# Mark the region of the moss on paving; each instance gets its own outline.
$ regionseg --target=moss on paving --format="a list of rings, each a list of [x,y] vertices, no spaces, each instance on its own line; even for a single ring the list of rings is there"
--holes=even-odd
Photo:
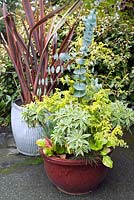
[[[38,158],[30,158],[21,162],[13,164],[12,166],[8,167],[7,167],[0,169],[0,174],[8,174],[12,172],[18,168],[31,165],[38,165],[42,163],[43,163],[43,159],[40,157],[36,157]]]

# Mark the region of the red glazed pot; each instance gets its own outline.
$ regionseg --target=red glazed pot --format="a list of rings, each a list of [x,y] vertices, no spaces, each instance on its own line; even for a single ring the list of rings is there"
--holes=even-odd
[[[101,163],[97,165],[91,165],[84,160],[75,160],[63,159],[55,157],[49,157],[43,154],[42,153],[42,157],[44,158],[44,166],[46,173],[48,177],[51,181],[57,188],[65,193],[77,195],[85,194],[90,192],[98,186],[104,179],[109,169],[102,164]]]

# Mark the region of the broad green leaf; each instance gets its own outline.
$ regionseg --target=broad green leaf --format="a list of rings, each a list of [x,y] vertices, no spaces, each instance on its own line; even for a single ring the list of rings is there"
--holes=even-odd
[[[45,145],[45,139],[38,139],[36,142],[36,144],[40,147],[44,147]]]
[[[44,150],[43,148],[43,153],[48,156],[53,156],[53,153],[52,148],[45,148]]]
[[[96,144],[92,141],[91,140],[89,144],[91,149],[95,151],[98,151],[102,149],[103,145],[100,143]]]
[[[110,156],[103,156],[102,162],[106,167],[113,168],[113,162]]]
[[[101,151],[101,155],[104,156],[111,152],[111,149],[109,148],[105,148]]]

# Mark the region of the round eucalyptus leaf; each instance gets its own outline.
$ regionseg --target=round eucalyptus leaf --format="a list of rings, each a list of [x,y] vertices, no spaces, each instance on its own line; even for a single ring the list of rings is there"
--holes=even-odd
[[[51,73],[53,74],[55,71],[55,69],[53,65],[51,68]]]
[[[44,85],[45,81],[43,77],[41,81],[42,85]]]
[[[52,57],[56,60],[58,60],[58,54],[57,53]]]
[[[51,77],[50,80],[51,84],[53,84],[53,79]]]
[[[59,66],[57,66],[56,71],[57,75],[60,71],[61,67]]]
[[[46,76],[45,83],[46,87],[48,84],[48,78]]]
[[[70,55],[67,53],[60,53],[59,58],[60,60],[64,61],[68,61],[70,59]]]
[[[49,76],[51,71],[49,66],[47,69],[48,75],[49,73]]]
[[[74,72],[73,73],[78,75],[85,74],[86,73],[86,69],[85,68],[82,68],[74,70]]]
[[[77,58],[76,61],[77,64],[82,65],[84,64],[84,59],[82,58]]]
[[[72,70],[71,69],[70,65],[68,65],[67,68],[68,71]]]
[[[82,46],[80,49],[80,51],[85,53],[86,52],[88,51],[88,47],[86,46]]]
[[[80,75],[77,74],[72,77],[76,80],[78,80],[85,81],[86,79],[87,78],[83,75],[84,74]]]
[[[62,65],[61,67],[61,73],[65,72],[64,71],[64,67]]]
[[[85,94],[85,91],[79,91],[75,90],[74,92],[74,96],[78,98],[85,96],[86,92]]]
[[[86,89],[86,84],[78,82],[75,82],[73,86],[75,90],[85,91],[84,90]]]
[[[41,88],[38,88],[37,91],[37,96],[41,96],[41,92],[42,94]]]

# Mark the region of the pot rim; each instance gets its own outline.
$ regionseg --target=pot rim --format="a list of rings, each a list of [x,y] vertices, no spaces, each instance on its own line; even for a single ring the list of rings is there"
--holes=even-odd
[[[45,159],[44,160],[50,163],[53,163],[59,165],[74,166],[90,166],[94,168],[94,167],[98,168],[96,167],[105,166],[101,163],[103,162],[98,162],[97,164],[93,163],[91,165],[91,162],[85,159],[79,159],[77,160],[73,159],[75,160],[70,159],[66,159],[54,156],[48,156],[44,154],[42,150],[40,150],[40,152],[41,156]]]
[[[12,101],[11,106],[12,107],[11,112],[11,114],[13,109],[14,111],[14,109],[22,113],[25,109],[24,105],[22,103],[21,98],[17,98],[16,100]],[[27,127],[32,128],[39,128],[43,127],[39,124],[38,123],[35,127],[29,126]],[[22,121],[26,123],[24,119],[22,117]]]
[[[14,107],[19,110],[22,111],[24,110],[24,108],[20,98],[19,98],[14,101],[12,101],[12,107]],[[19,104],[19,102],[20,102],[20,103]]]

